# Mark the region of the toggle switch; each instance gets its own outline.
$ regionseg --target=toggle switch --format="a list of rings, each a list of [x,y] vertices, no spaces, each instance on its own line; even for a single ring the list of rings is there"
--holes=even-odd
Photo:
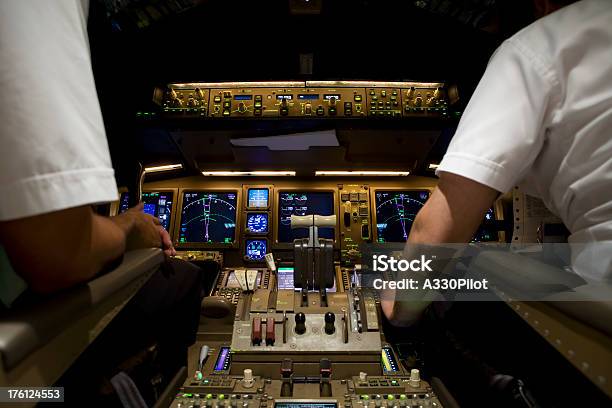
[[[305,323],[306,317],[304,313],[300,312],[295,315],[295,331],[298,335],[302,335],[306,332],[306,328]]]
[[[332,312],[327,312],[324,317],[325,323],[325,334],[330,335],[334,334],[335,330],[335,314]]]

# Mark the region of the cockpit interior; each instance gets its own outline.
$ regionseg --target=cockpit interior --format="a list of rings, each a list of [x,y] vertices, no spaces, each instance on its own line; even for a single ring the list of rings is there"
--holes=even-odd
[[[436,171],[491,54],[505,37],[532,21],[523,2],[487,1],[373,1],[291,0],[264,2],[228,1],[91,1],[88,26],[94,74],[118,188],[118,200],[94,205],[96,213],[114,218],[138,204],[166,230],[176,252],[170,260],[200,271],[202,301],[158,318],[164,330],[157,341],[130,348],[144,318],[137,312],[124,316],[139,292],[156,276],[175,273],[159,247],[127,252],[119,262],[90,281],[17,310],[0,313],[0,387],[62,387],[64,405],[193,408],[604,407],[612,397],[612,330],[606,304],[514,300],[502,294],[497,301],[434,301],[415,325],[398,328],[381,311],[381,292],[365,284],[371,248],[401,247],[408,239],[414,219],[437,187]],[[536,204],[518,188],[497,198],[468,245],[499,245],[560,240],[567,236],[561,223],[533,209]],[[177,352],[162,351],[186,330],[188,315],[198,320],[188,345]],[[506,271],[539,267],[507,259],[491,267]],[[56,406],[42,398],[28,406]],[[111,327],[121,327],[126,335],[110,336]]]

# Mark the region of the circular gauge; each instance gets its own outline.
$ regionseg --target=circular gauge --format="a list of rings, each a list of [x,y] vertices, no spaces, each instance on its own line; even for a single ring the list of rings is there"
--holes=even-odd
[[[264,259],[267,251],[267,240],[247,240],[246,242],[245,257],[251,260],[258,261]]]
[[[268,213],[251,213],[247,215],[247,228],[250,233],[254,233],[261,234],[268,232]]]

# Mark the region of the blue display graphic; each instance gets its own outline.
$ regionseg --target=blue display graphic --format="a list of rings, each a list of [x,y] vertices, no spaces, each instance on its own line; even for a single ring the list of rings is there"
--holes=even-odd
[[[185,192],[183,195],[181,225],[179,232],[179,243],[214,243],[229,244],[233,243],[235,239],[237,195],[235,192],[201,192]]]
[[[247,224],[246,226],[249,233],[264,234],[268,232],[268,213],[247,213]]]
[[[219,372],[225,371],[229,369],[230,364],[231,360],[231,356],[230,347],[221,347],[219,354],[214,367],[214,371]]]
[[[248,259],[258,261],[263,260],[267,252],[267,241],[260,239],[253,239],[251,240],[247,239],[246,242],[245,255]]]
[[[429,191],[422,190],[420,191],[377,191],[375,195],[376,215],[378,242],[382,243],[389,242],[406,242],[413,222],[418,212],[423,206],[429,197]]]
[[[142,199],[144,206],[144,212],[158,218],[165,229],[169,231],[171,220],[173,197],[173,192],[142,192]],[[126,211],[129,207],[129,193],[125,192],[121,194],[119,212],[122,213]]]
[[[248,203],[247,208],[267,208],[268,206],[269,195],[269,191],[266,187],[266,189],[248,189]]]
[[[334,198],[332,192],[280,192],[278,210],[279,211],[278,242],[291,242],[295,239],[308,237],[309,232],[307,228],[291,230],[291,215],[310,215],[314,214],[321,215],[334,215]],[[334,228],[318,228],[320,238],[334,239]]]

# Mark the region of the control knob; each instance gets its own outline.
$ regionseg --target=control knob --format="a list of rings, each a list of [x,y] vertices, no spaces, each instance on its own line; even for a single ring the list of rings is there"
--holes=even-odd
[[[298,335],[302,335],[306,332],[306,328],[305,323],[306,317],[304,313],[300,312],[295,315],[295,331]]]
[[[238,105],[238,112],[242,114],[246,113],[247,109],[247,108],[244,102],[240,102]]]
[[[254,382],[253,374],[251,369],[244,369],[243,373],[243,377],[242,384],[245,388],[250,388],[253,386]]]
[[[334,334],[335,330],[335,314],[332,312],[327,312],[324,317],[325,323],[325,334],[330,335]]]
[[[418,369],[412,369],[410,373],[410,377],[409,382],[410,386],[417,388],[420,386],[420,373]]]

